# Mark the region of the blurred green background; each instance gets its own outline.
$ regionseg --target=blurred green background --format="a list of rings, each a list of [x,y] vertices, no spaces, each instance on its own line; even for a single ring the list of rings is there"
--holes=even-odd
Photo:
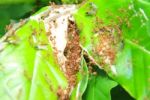
[[[21,19],[29,17],[30,15],[34,13],[42,7],[45,6],[49,5],[49,2],[54,2],[58,4],[61,4],[61,0],[0,0],[0,37],[5,34],[6,30],[6,25],[9,25],[11,23],[15,23],[19,21]]]

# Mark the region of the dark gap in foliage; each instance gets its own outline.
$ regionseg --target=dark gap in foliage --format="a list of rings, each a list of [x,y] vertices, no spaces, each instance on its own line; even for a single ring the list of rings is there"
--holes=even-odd
[[[15,23],[19,22],[20,19],[28,18],[29,17],[33,14],[40,9],[45,6],[48,6],[50,1],[55,2],[57,4],[62,4],[61,1],[62,0],[35,0],[35,2],[31,3],[22,3],[10,4],[12,3],[8,4],[4,4],[0,5],[0,13],[1,11],[0,19],[3,19],[1,20],[0,21],[0,37],[6,33],[6,28],[5,30],[6,25],[8,25],[13,21],[11,21],[12,19]]]
[[[111,91],[111,100],[136,100],[128,94],[119,84],[118,86],[114,87]]]
[[[98,67],[99,66],[94,65],[93,67],[92,65],[93,70],[95,71],[100,75],[104,77],[108,77],[107,73],[103,70]]]
[[[6,31],[5,27],[7,27],[5,26],[11,23],[16,23],[27,13],[31,11],[32,11],[33,7],[33,4],[26,4],[22,3],[20,4],[6,4],[0,5],[0,14],[1,12],[0,19],[1,19],[0,22],[0,35],[3,35]]]
[[[35,0],[35,4],[34,2],[35,7],[35,11],[37,11],[41,9],[41,8],[45,6],[49,6],[51,2],[56,3],[54,4],[58,5],[62,4],[61,0]]]

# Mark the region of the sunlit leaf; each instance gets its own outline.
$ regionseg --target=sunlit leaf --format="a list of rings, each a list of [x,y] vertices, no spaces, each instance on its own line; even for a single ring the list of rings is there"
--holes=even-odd
[[[30,100],[37,99],[35,100],[48,99],[57,99],[57,91],[58,87],[62,87],[64,90],[67,86],[67,81],[63,73],[60,69],[56,59],[53,52],[51,45],[48,42],[47,36],[46,36],[45,32],[44,23],[33,20],[29,20],[26,24],[15,32],[14,35],[10,36],[9,38],[16,36],[18,38],[12,43],[6,42],[7,43],[5,48],[1,51],[0,56],[0,84],[1,82],[0,88],[1,90],[0,95],[1,99],[5,100],[12,99],[26,100]],[[37,42],[33,41],[37,38]],[[0,44],[5,43],[4,41]]]
[[[117,2],[112,0],[113,1],[98,0],[100,1],[94,0],[89,0],[89,2],[87,2],[80,8],[78,12],[75,16],[77,23],[81,32],[80,36],[81,38],[81,43],[83,47],[94,60],[96,61],[100,68],[102,68],[113,78],[119,83],[134,97],[139,100],[142,100],[150,97],[149,86],[150,88],[149,80],[150,76],[149,75],[150,71],[149,70],[149,56],[150,45],[149,41],[150,37],[149,33],[150,33],[149,9],[148,4],[149,6],[149,2],[140,0],[118,0]],[[120,25],[119,28],[122,35],[120,38],[122,41],[118,42],[118,44],[114,46],[120,48],[116,53],[117,55],[115,59],[116,59],[114,64],[112,65],[105,66],[101,65],[101,57],[94,53],[93,48],[95,48],[95,45],[93,45],[92,38],[93,38],[95,42],[93,43],[97,44],[100,42],[93,31],[95,27],[95,22],[96,16],[104,22],[98,24],[101,25],[105,26],[112,25]],[[97,9],[96,13],[92,12],[91,14],[91,9],[89,9],[91,5],[92,2],[95,8],[96,5],[96,7],[95,11]],[[123,23],[122,23],[118,20],[122,19]],[[90,10],[90,14],[87,15],[87,11],[89,13]],[[116,32],[115,34],[117,34],[117,30]],[[116,28],[114,28],[116,31]]]

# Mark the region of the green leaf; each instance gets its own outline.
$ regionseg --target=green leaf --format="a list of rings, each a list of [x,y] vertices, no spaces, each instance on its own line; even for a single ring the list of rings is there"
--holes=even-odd
[[[144,98],[149,98],[150,88],[149,89],[150,85],[149,82],[150,72],[149,67],[150,63],[149,62],[150,58],[150,54],[147,50],[132,42],[128,40],[126,40],[126,44],[123,51],[118,55],[117,59],[116,68],[117,74],[115,75],[110,75],[115,78],[114,79],[122,85],[131,95],[139,100],[142,100]]]
[[[111,100],[110,90],[118,84],[114,81],[110,79],[104,74],[102,73],[104,72],[99,71],[98,75],[90,75],[88,85],[83,97],[83,100]]]
[[[150,98],[150,88],[149,90],[150,84],[149,85],[150,74],[149,65],[150,57],[149,53],[150,47],[150,42],[149,44],[150,37],[149,32],[150,34],[150,22],[149,17],[150,19],[149,8],[150,10],[149,2],[142,0],[120,0],[116,1],[94,0],[89,0],[89,2],[85,3],[79,10],[77,14],[75,16],[78,26],[81,32],[80,36],[81,38],[81,43],[83,47],[88,53],[96,62],[99,66],[99,67],[104,69],[112,78],[120,84],[134,97],[138,100],[141,100]],[[120,25],[119,28],[121,29],[122,35],[121,39],[123,39],[123,43],[119,42],[115,46],[121,49],[118,49],[116,59],[114,65],[110,66],[101,66],[100,62],[101,60],[101,56],[99,56],[93,52],[93,48],[96,46],[94,45],[99,43],[98,39],[94,34],[93,30],[95,27],[95,21],[96,17],[100,18],[103,22],[102,25],[100,22],[99,25],[109,26],[107,25],[114,25],[114,22],[116,25]],[[91,2],[93,3],[94,7],[96,6],[96,9],[94,8],[95,11],[97,8],[97,12],[91,12],[90,6]],[[128,22],[125,22],[121,23],[116,19],[117,17],[121,18],[124,22],[127,19]],[[93,38],[95,44],[94,44],[93,46],[92,39]],[[89,13],[90,11],[90,13],[87,17],[87,12]],[[119,9],[122,9],[122,12],[119,11]],[[127,12],[123,12],[124,9]],[[115,35],[118,32],[116,31]]]
[[[117,0],[117,3],[116,0],[109,1],[95,0],[88,0],[83,6],[82,4],[80,8],[77,13],[76,15],[75,13],[75,17],[79,30],[80,28],[81,33],[80,34],[80,41],[83,47],[88,53],[91,57],[92,56],[100,65],[101,57],[96,54],[93,50],[98,43],[100,43],[98,39],[100,37],[97,37],[95,32],[93,31],[98,27],[96,26],[97,22],[97,18],[101,19],[103,22],[103,24],[98,23],[99,27],[100,25],[107,26],[112,24],[111,22],[115,22],[113,24],[118,24],[118,20],[117,17],[122,15],[123,14],[119,12],[119,9],[127,9],[124,7],[128,7],[129,1],[127,0]],[[115,34],[117,34],[116,31]],[[90,14],[87,14],[88,13]]]
[[[149,19],[150,17],[147,10],[150,8],[146,6],[149,3],[145,4],[139,0],[140,1],[135,2],[132,4],[133,6],[132,10],[128,12],[132,15],[129,18],[129,23],[131,24],[131,28],[123,27],[122,30],[124,34],[124,48],[118,55],[116,61],[116,69],[117,75],[110,75],[115,78],[115,80],[119,82],[130,94],[138,100],[142,100],[145,99],[150,98],[150,86],[149,82],[150,76],[150,72],[149,68],[150,62],[149,64],[150,58],[150,48],[149,41],[150,37],[149,34],[150,30],[150,26],[149,23],[150,23]]]
[[[34,20],[29,20],[27,23],[20,28],[16,30],[16,32],[11,34],[4,40],[0,43],[1,45],[6,44],[0,53],[0,84],[1,82],[0,89],[1,90],[0,95],[1,99],[6,100],[13,99],[26,100],[30,100],[37,99],[35,100],[48,99],[53,99],[51,100],[57,99],[57,91],[58,87],[62,87],[62,89],[65,89],[68,85],[67,80],[64,75],[62,71],[60,70],[59,65],[54,55],[53,50],[51,46],[48,42],[48,39],[46,35],[44,26],[43,22],[39,22]]]
[[[116,70],[118,73],[118,75],[114,76],[113,77],[134,97],[139,100],[150,98],[150,86],[149,82],[150,76],[150,72],[149,68],[150,62],[149,64],[150,58],[150,48],[149,41],[150,37],[149,34],[150,30],[150,26],[149,23],[150,23],[149,19],[150,17],[148,13],[149,6],[147,8],[148,2],[144,4],[143,2],[139,0],[139,1],[133,3],[133,7],[131,12],[131,16],[129,20],[131,25],[131,28],[123,27],[122,30],[124,34],[124,41],[125,39],[124,45],[124,49],[118,54],[116,62]],[[130,83],[130,84],[127,83],[131,82]],[[136,14],[137,16],[134,15]]]
[[[2,91],[0,93],[1,98],[5,100],[9,99],[30,100],[36,99],[37,100],[45,99],[45,100],[49,99],[56,100],[59,98],[57,94],[58,90],[60,88],[64,90],[69,87],[68,86],[68,81],[65,76],[58,63],[58,60],[48,39],[49,38],[45,30],[45,25],[43,19],[39,20],[40,18],[38,17],[42,17],[50,11],[49,7],[44,7],[39,11],[28,19],[25,23],[23,21],[17,24],[14,24],[12,28],[0,41],[0,47],[2,44],[2,48],[0,48],[0,59],[1,69],[0,73],[2,73],[1,80],[0,78],[0,83],[5,83],[1,85],[0,84],[0,88]],[[80,98],[85,90],[87,85],[88,77],[88,70],[85,62],[82,58],[81,68],[80,72],[81,71],[85,72],[85,75],[81,76],[81,72],[78,73],[78,80],[76,80],[80,83],[78,84],[77,89],[74,89],[75,97],[74,95],[73,99]],[[19,69],[19,72],[14,69],[13,71],[9,71],[11,75],[3,75],[4,72],[8,70],[8,68],[12,66],[13,64],[16,69]],[[16,77],[12,80],[9,78],[13,76],[19,76],[17,77]],[[10,87],[6,84],[10,83],[11,87]],[[8,67],[7,65],[9,61],[10,65]],[[11,80],[12,82],[7,82]]]

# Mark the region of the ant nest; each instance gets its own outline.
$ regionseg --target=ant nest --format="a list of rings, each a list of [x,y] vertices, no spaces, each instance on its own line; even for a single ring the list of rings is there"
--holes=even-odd
[[[53,48],[54,52],[54,53],[56,56],[61,69],[64,73],[65,74],[68,81],[69,85],[67,89],[67,93],[62,91],[64,91],[64,90],[58,89],[59,99],[63,98],[63,100],[65,99],[66,100],[68,99],[70,94],[72,90],[76,85],[76,81],[77,79],[76,75],[79,70],[81,53],[81,49],[79,45],[79,37],[77,27],[75,23],[73,15],[77,10],[75,5],[55,5],[51,5],[48,10],[48,11],[42,14],[40,15],[42,16],[32,16],[31,18],[38,20],[42,20],[44,22],[47,35],[49,39],[49,41]],[[66,96],[63,96],[64,95]]]

